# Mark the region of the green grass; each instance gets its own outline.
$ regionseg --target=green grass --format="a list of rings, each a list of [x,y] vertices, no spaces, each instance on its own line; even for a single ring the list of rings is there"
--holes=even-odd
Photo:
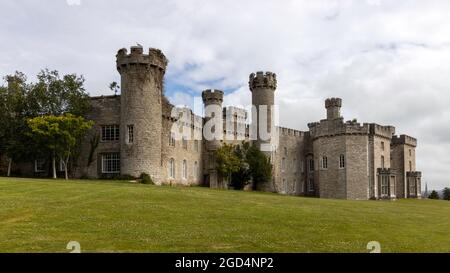
[[[115,182],[45,180],[0,178],[0,252],[68,252],[65,247],[69,241],[79,241],[83,252],[368,252],[365,247],[369,241],[380,241],[383,252],[450,252],[450,201],[402,200],[393,202],[375,201],[347,201],[303,198],[264,193],[256,193],[212,190],[204,188],[171,188]]]

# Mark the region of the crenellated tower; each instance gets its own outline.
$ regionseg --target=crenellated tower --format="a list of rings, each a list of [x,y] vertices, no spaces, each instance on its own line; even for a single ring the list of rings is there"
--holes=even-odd
[[[252,112],[252,128],[257,131],[255,136],[256,138],[256,145],[264,152],[271,153],[274,144],[272,143],[275,125],[275,113],[274,109],[275,103],[274,94],[277,87],[277,77],[275,73],[269,72],[259,72],[250,74],[249,85],[250,90],[252,93],[252,105],[256,108],[256,112],[257,113]],[[254,118],[255,113],[258,118]]]
[[[218,176],[215,164],[215,151],[221,147],[223,138],[223,112],[222,108],[224,92],[223,91],[217,90],[206,90],[202,92],[202,97],[205,109],[205,124],[203,128],[204,132],[203,135],[206,141],[206,150],[208,165],[205,167],[209,175],[209,183],[211,188],[226,188],[222,181]]]
[[[342,100],[341,98],[330,98],[325,101],[325,106],[327,110],[327,118],[328,120],[332,120],[341,118],[341,114]]]
[[[121,76],[121,119],[120,130],[121,152],[121,174],[138,177],[143,172],[148,173],[158,183],[161,179],[161,144],[162,122],[162,102],[163,80],[168,61],[164,55],[160,50],[151,48],[147,54],[144,54],[142,46],[133,46],[129,55],[126,49],[119,50],[117,54],[117,69]]]

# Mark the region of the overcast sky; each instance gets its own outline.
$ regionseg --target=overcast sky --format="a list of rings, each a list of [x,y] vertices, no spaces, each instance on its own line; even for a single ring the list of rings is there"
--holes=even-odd
[[[166,93],[174,104],[193,105],[193,96],[198,96],[204,88],[224,89],[227,104],[249,105],[251,96],[247,85],[249,73],[261,70],[277,72],[279,85],[275,96],[280,107],[280,125],[307,131],[307,123],[325,118],[324,98],[335,96],[343,98],[343,113],[346,120],[356,118],[361,122],[374,122],[386,125],[395,125],[398,134],[408,134],[418,138],[417,164],[430,188],[440,189],[450,184],[450,1],[354,0],[330,1],[310,0],[130,0],[0,0],[0,75],[10,74],[17,70],[24,72],[32,79],[44,67],[67,73],[84,74],[88,92],[92,95],[112,94],[107,85],[120,79],[115,67],[115,54],[119,48],[140,44],[162,49],[170,61],[166,76],[167,88]]]

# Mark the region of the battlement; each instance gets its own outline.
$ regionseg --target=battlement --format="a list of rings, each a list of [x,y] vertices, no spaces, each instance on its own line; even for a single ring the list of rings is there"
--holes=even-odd
[[[373,136],[374,135],[386,138],[391,139],[395,133],[395,127],[393,126],[384,126],[373,123],[371,124],[370,125],[370,132]]]
[[[369,124],[361,124],[357,122],[349,122],[344,123],[342,118],[331,120],[322,120],[321,122],[309,123],[308,126],[312,137],[315,138],[324,137],[328,137],[347,134],[350,135],[368,135],[370,131],[370,127]]]
[[[327,109],[331,107],[340,107],[338,108],[342,107],[342,99],[340,98],[328,98],[330,99],[326,99],[325,104],[325,106]]]
[[[391,143],[394,145],[409,145],[415,147],[417,146],[417,139],[410,136],[405,135],[401,135],[399,136],[393,136],[392,139]]]
[[[300,137],[304,137],[309,133],[307,132],[301,131],[293,129],[282,127],[276,127],[276,131],[277,131],[279,136],[289,136]]]
[[[119,50],[116,56],[117,60],[117,69],[119,73],[125,70],[132,68],[137,69],[139,68],[147,70],[151,68],[158,68],[164,72],[168,64],[168,60],[160,49],[150,48],[148,54],[144,54],[143,47],[139,46],[132,46],[130,54],[128,54],[127,49],[123,48]]]
[[[271,72],[266,72],[266,73],[259,71],[261,72],[253,73],[250,76],[249,83],[249,87],[251,91],[255,91],[254,90],[259,88],[270,89],[275,90],[277,87],[277,78],[276,74]]]
[[[218,105],[223,103],[223,100],[224,92],[219,90],[210,89],[202,92],[202,98],[205,105],[217,104]]]
[[[421,178],[422,176],[422,172],[416,171],[412,171],[410,172],[406,172],[406,176],[409,177]]]

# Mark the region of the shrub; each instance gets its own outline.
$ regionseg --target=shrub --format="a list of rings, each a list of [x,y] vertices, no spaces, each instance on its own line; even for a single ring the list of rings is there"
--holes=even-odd
[[[140,183],[145,184],[153,185],[155,184],[150,175],[146,173],[142,173],[140,176]]]

